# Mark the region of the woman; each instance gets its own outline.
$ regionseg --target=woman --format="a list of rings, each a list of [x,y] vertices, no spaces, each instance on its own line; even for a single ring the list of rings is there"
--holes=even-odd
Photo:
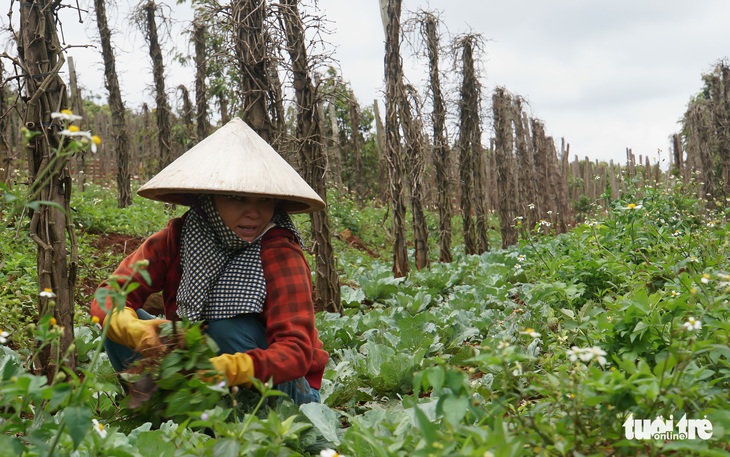
[[[110,314],[111,304],[92,301],[91,313],[109,328],[104,346],[115,369],[120,372],[136,356],[160,345],[156,330],[161,322],[182,319],[206,322],[208,334],[220,347],[220,355],[210,361],[231,385],[249,385],[252,377],[265,381],[272,379],[277,388],[290,395],[297,404],[318,401],[322,375],[328,359],[314,325],[311,273],[301,248],[301,239],[287,213],[319,211],[325,207],[323,201],[273,149],[240,119],[236,118],[184,154],[138,190],[146,198],[192,207],[183,217],[171,220],[166,228],[147,239],[140,248],[124,260],[114,274],[128,277],[137,261],[148,261],[149,284],[141,277],[134,278],[141,285],[127,296],[126,308]],[[142,308],[147,296],[162,291],[166,319],[153,319]]]

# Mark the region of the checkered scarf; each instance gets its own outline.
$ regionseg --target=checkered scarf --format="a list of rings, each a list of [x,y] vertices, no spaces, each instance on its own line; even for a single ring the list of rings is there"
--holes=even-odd
[[[266,285],[261,258],[261,237],[271,228],[276,226],[290,229],[301,244],[301,238],[287,213],[277,210],[270,224],[258,238],[251,243],[242,239],[226,226],[215,208],[211,196],[204,195],[198,199],[198,205],[192,207],[183,225],[181,237],[181,258],[182,276],[177,294],[178,316],[191,321],[223,319],[246,313],[261,313],[266,299]]]

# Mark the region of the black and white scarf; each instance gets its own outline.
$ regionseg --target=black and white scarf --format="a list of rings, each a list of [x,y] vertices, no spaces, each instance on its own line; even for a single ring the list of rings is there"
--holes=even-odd
[[[182,276],[177,294],[178,316],[191,321],[223,319],[246,313],[261,313],[266,299],[266,285],[261,258],[261,237],[271,228],[277,226],[286,228],[292,231],[301,244],[301,238],[288,215],[282,211],[276,211],[271,222],[258,238],[251,243],[242,239],[226,226],[217,211],[210,196],[204,195],[199,198],[198,205],[192,208],[183,225],[181,236],[181,260]]]

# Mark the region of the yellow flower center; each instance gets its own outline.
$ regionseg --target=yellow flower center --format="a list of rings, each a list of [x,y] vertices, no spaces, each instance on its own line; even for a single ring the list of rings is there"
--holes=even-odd
[[[93,135],[91,139],[93,143],[97,144],[97,145],[101,144],[102,141],[100,137],[96,135]]]
[[[57,321],[56,318],[52,317],[49,321],[50,325],[53,326],[57,325]]]
[[[61,113],[68,116],[73,115],[73,112],[71,110],[67,109],[63,109],[62,111],[61,109]]]
[[[99,322],[99,318],[97,316],[93,316],[91,319],[91,322],[94,324],[98,324]]]
[[[69,131],[72,132],[79,132],[80,130],[80,128],[79,127],[74,125],[70,125],[68,128]]]
[[[43,289],[43,291],[48,293],[52,293],[52,289],[51,288],[47,288],[47,287]]]
[[[634,209],[637,205],[634,203],[629,203],[627,206],[627,208],[632,209]]]

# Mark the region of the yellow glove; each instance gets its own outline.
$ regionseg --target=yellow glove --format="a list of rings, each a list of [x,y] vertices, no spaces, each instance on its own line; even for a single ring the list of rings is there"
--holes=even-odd
[[[143,354],[151,349],[159,348],[162,344],[158,336],[158,329],[159,325],[170,321],[163,319],[153,319],[145,320],[139,319],[135,310],[130,307],[125,307],[122,311],[114,310],[105,320],[105,324],[109,326],[107,336],[113,341],[123,345]]]
[[[248,354],[239,352],[234,354],[223,354],[209,359],[218,373],[225,377],[229,386],[233,386],[242,385],[247,387],[251,385],[251,380],[254,376],[254,367],[252,359]]]

